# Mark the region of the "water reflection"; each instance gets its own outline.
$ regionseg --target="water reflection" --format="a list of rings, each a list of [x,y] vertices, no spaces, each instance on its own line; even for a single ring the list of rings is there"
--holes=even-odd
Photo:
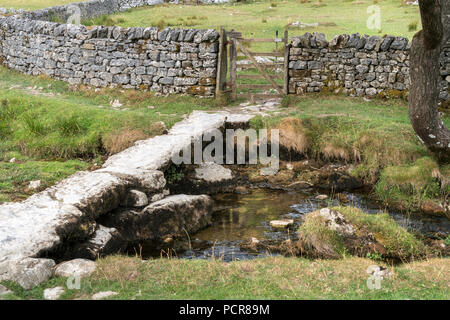
[[[252,189],[250,193],[242,195],[234,194],[221,194],[213,196],[217,205],[216,210],[213,214],[213,225],[191,236],[191,239],[177,240],[174,246],[175,257],[191,259],[220,259],[225,261],[244,260],[264,256],[271,253],[265,252],[245,252],[240,248],[239,244],[252,238],[260,239],[283,240],[290,238],[295,240],[295,232],[301,223],[305,215],[310,212],[328,206],[335,206],[339,204],[338,198],[331,196],[325,200],[319,200],[315,198],[319,193],[313,190],[306,192],[290,192],[278,190],[258,189]],[[445,217],[427,217],[419,215],[410,216],[397,212],[388,213],[401,225],[412,231],[428,236],[432,234],[439,233],[447,236],[450,232],[450,221]],[[345,193],[346,205],[357,207],[370,214],[376,214],[385,211],[383,207],[372,201],[364,194]],[[273,229],[269,224],[271,220],[286,219],[284,218],[294,219],[294,225],[288,229]],[[144,243],[143,248],[144,258],[155,256],[155,248],[151,248]]]

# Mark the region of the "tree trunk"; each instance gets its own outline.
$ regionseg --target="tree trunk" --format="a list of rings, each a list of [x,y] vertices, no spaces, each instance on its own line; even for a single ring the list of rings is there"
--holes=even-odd
[[[449,31],[448,20],[450,13],[450,0],[419,0],[423,29],[414,36],[412,43],[410,58],[410,75],[411,81],[409,97],[409,114],[412,125],[416,133],[419,138],[429,150],[436,154],[439,160],[446,162],[450,160],[450,131],[445,126],[439,116],[438,110],[439,94],[440,64],[440,54],[443,46],[449,38]]]

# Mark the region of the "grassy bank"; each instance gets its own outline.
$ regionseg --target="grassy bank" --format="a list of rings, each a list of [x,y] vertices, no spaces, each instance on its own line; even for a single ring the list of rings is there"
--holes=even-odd
[[[23,199],[32,193],[49,186],[75,172],[100,165],[103,159],[130,146],[136,141],[162,133],[165,127],[169,128],[194,110],[207,109],[217,104],[211,99],[198,99],[193,97],[177,96],[161,97],[149,92],[140,92],[133,90],[109,89],[90,89],[83,87],[72,87],[63,82],[51,80],[44,77],[31,77],[0,67],[0,202]],[[28,190],[28,183],[33,180],[42,180],[41,187],[37,190]]]
[[[433,252],[426,247],[422,241],[418,239],[404,228],[398,225],[396,221],[386,213],[374,215],[368,214],[356,208],[348,206],[346,207],[340,207],[332,208],[342,214],[343,218],[354,228],[354,232],[352,236],[329,227],[327,220],[318,211],[308,214],[298,231],[300,240],[299,243],[305,255],[313,257],[338,259],[350,255],[369,257],[376,260],[393,261],[411,261],[415,259],[422,259]]]
[[[312,95],[301,97],[294,97],[285,102],[285,114],[268,117],[252,119],[252,127],[257,128],[281,128],[280,142],[292,151],[304,155],[308,158],[345,163],[355,165],[351,174],[361,179],[367,184],[376,186],[374,190],[379,199],[388,204],[407,210],[415,210],[427,203],[431,206],[444,201],[450,191],[449,183],[450,173],[448,164],[438,165],[433,156],[418,140],[410,124],[407,102],[398,99],[392,100],[377,99],[369,100],[322,95]],[[450,126],[450,118],[448,114],[442,117],[446,126]],[[299,177],[300,180],[307,177]]]
[[[67,290],[61,299],[90,299],[92,294],[102,291],[113,291],[120,293],[111,299],[449,299],[450,287],[449,259],[434,259],[397,266],[388,266],[394,277],[382,281],[380,290],[370,290],[367,286],[368,275],[366,271],[369,266],[374,264],[372,260],[359,258],[348,258],[341,260],[319,260],[313,261],[301,258],[291,258],[273,257],[248,261],[226,263],[219,261],[164,259],[150,260],[142,262],[139,258],[112,256],[98,261],[98,268],[94,274],[82,280],[80,290]],[[43,289],[58,286],[65,286],[66,280],[62,278],[55,278],[27,292],[10,283],[3,283],[15,293],[5,297],[9,299],[43,299]]]

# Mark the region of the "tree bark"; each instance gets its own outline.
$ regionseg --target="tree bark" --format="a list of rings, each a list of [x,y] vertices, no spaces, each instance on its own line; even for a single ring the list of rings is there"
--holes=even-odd
[[[412,43],[410,58],[410,75],[411,81],[409,97],[409,114],[412,125],[417,135],[427,148],[435,154],[439,160],[445,162],[450,161],[450,130],[447,129],[440,118],[438,111],[439,93],[440,65],[440,54],[443,47],[449,38],[449,30],[448,21],[450,13],[450,0],[419,0],[419,5],[421,14],[423,29],[414,36]]]

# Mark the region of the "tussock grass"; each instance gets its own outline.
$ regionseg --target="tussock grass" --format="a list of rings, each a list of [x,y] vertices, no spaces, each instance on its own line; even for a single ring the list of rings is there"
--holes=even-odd
[[[343,214],[347,220],[359,229],[366,228],[370,233],[374,234],[375,238],[386,248],[386,254],[389,256],[395,256],[399,257],[403,260],[407,260],[417,258],[423,258],[427,252],[424,243],[398,224],[395,220],[386,213],[378,214],[367,214],[357,208],[351,207],[336,207],[335,209]]]
[[[395,260],[406,261],[413,259],[420,259],[425,257],[427,253],[424,243],[418,239],[404,228],[398,225],[398,223],[386,213],[380,214],[367,214],[357,208],[351,207],[337,207],[332,209],[334,209],[341,213],[347,221],[354,226],[358,236],[363,237],[367,234],[372,234],[375,238],[384,248],[386,252],[378,252],[375,254],[382,254],[382,258],[395,258]],[[305,251],[316,255],[316,257],[337,259],[353,253],[354,248],[349,246],[346,239],[333,230],[328,227],[324,218],[317,211],[312,213],[308,214],[303,224],[299,227],[298,231],[300,243]]]
[[[385,203],[390,204],[397,204],[407,208],[418,206],[422,203],[427,200],[439,198],[440,195],[444,196],[449,194],[450,190],[447,184],[448,172],[444,171],[445,176],[440,173],[438,164],[431,157],[423,157],[410,164],[395,166],[389,166],[382,170],[380,178],[376,186],[376,192]],[[442,189],[440,185],[440,179],[443,180]]]

